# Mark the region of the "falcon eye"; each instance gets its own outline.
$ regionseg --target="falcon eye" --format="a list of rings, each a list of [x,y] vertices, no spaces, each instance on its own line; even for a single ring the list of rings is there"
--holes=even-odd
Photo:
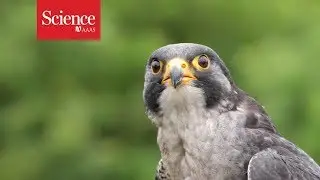
[[[151,63],[152,72],[155,74],[159,73],[161,69],[162,65],[160,61],[156,59],[153,59]]]
[[[205,55],[201,55],[198,60],[199,67],[200,66],[203,68],[207,68],[209,64],[209,60]]]
[[[201,55],[197,57],[193,60],[193,62],[192,63],[194,67],[201,71],[202,70],[208,69],[210,64],[210,59],[205,55]]]

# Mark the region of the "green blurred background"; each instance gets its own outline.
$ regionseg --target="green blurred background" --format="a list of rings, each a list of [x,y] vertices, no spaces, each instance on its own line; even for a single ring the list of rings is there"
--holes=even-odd
[[[101,42],[37,42],[35,35],[35,3],[31,1],[2,0],[0,4],[0,137],[0,180],[7,180],[144,180],[153,179],[159,156],[156,140],[156,129],[145,116],[142,95],[145,62],[153,50],[168,43],[189,42],[205,44],[216,50],[225,61],[238,85],[262,103],[270,114],[281,133],[311,155],[316,161],[320,163],[320,82],[320,51],[320,0],[280,0],[258,1],[254,0],[230,1],[215,0],[183,1],[164,0],[156,2],[147,0],[127,1],[103,0],[102,37]]]

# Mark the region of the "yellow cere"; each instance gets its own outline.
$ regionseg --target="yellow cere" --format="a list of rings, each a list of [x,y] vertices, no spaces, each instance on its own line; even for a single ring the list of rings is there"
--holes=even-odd
[[[189,84],[191,81],[196,79],[196,78],[193,73],[193,69],[189,67],[191,66],[189,64],[186,60],[179,58],[175,58],[167,62],[165,69],[165,72],[163,76],[162,84],[172,85],[171,84],[171,80],[170,73],[173,67],[175,67],[179,69],[181,69],[183,76],[181,85],[182,84]]]

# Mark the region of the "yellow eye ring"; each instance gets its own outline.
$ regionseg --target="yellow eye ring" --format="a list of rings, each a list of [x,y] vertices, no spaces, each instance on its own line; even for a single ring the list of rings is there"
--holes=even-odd
[[[156,60],[158,59],[153,59],[150,66],[151,66],[152,73],[155,74],[159,74],[157,73],[161,72],[161,70],[163,66],[163,65],[162,61]]]
[[[192,64],[197,70],[202,71],[208,69],[210,65],[210,58],[209,60],[208,56],[204,55],[199,55],[201,56],[198,56],[195,58],[194,59],[192,62]]]

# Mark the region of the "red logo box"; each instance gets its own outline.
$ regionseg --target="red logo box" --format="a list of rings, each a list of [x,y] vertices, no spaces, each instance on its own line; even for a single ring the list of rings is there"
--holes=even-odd
[[[100,0],[37,0],[37,39],[40,40],[100,40],[101,34],[101,5]]]

